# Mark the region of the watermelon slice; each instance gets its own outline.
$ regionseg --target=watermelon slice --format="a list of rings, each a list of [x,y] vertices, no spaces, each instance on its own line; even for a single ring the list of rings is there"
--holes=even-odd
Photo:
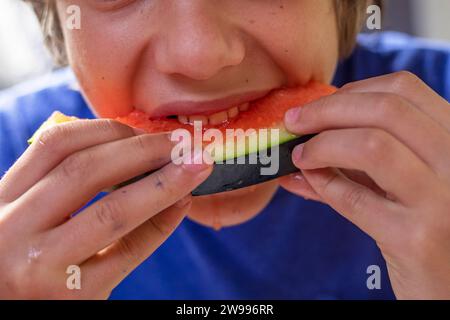
[[[241,111],[237,117],[218,126],[207,125],[202,127],[203,133],[212,128],[221,130],[223,136],[226,137],[226,133],[229,129],[237,133],[239,128],[246,133],[240,135],[236,134],[233,139],[228,139],[224,138],[223,147],[217,145],[213,157],[216,162],[222,162],[229,159],[235,158],[266,149],[274,145],[282,144],[298,137],[285,130],[283,123],[283,118],[286,111],[292,107],[304,105],[323,96],[329,95],[335,92],[337,88],[316,82],[312,82],[307,85],[302,87],[281,89],[273,91],[266,96],[250,103],[250,108],[246,111]],[[130,126],[142,129],[149,133],[153,133],[171,131],[178,129],[185,129],[194,134],[194,129],[192,125],[186,124],[182,124],[176,119],[150,119],[147,114],[139,110],[135,110],[125,117],[118,117],[117,120]],[[275,137],[271,138],[270,134],[263,139],[257,137],[259,133],[259,129],[278,129],[279,137]]]
[[[311,81],[308,85],[302,87],[281,89],[273,91],[263,98],[251,102],[247,111],[241,111],[237,117],[217,126],[206,125],[202,127],[203,133],[210,129],[218,129],[226,137],[229,130],[245,132],[245,134],[233,136],[233,139],[224,139],[223,143],[215,146],[213,157],[216,163],[213,172],[204,183],[191,193],[195,195],[203,195],[232,190],[264,182],[299,170],[292,164],[291,157],[292,149],[298,144],[305,142],[313,136],[298,137],[290,133],[284,128],[283,121],[285,112],[290,108],[307,104],[321,97],[332,94],[337,90],[335,87]],[[195,135],[194,127],[189,124],[182,124],[176,119],[165,118],[161,119],[152,119],[142,111],[135,110],[125,117],[117,117],[116,120],[127,125],[144,130],[149,133],[173,131],[177,129],[185,129]],[[260,161],[260,155],[262,151],[269,152],[269,147],[271,152],[277,152],[279,156],[279,169],[276,174],[268,175],[261,175],[261,170],[265,164]],[[43,130],[60,123],[77,120],[79,118],[67,116],[57,111],[50,116],[27,142],[31,143]],[[270,138],[270,134],[262,140],[259,129],[276,129],[278,136],[276,140]],[[118,185],[114,189],[136,181],[150,174],[150,172]],[[252,162],[255,158],[257,159],[256,163]]]
[[[51,116],[43,123],[41,125],[31,138],[28,139],[28,144],[30,144],[39,136],[41,132],[55,125],[63,123],[72,121],[79,120],[79,118],[72,116],[68,116],[58,111],[54,111]]]

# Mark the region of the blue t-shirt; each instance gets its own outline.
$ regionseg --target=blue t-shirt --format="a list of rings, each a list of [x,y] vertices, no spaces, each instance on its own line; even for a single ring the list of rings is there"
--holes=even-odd
[[[254,219],[241,225],[227,228],[217,232],[186,219],[170,238],[159,249],[120,284],[112,293],[112,298],[133,299],[295,299],[299,298],[322,299],[394,299],[383,258],[374,241],[328,206],[300,198],[280,189],[267,208]],[[27,147],[26,141],[45,119],[55,110],[84,118],[93,118],[92,114],[82,97],[76,89],[74,76],[69,69],[63,69],[43,78],[17,86],[0,94],[0,173],[5,172]],[[357,47],[352,56],[340,64],[334,83],[339,86],[349,82],[401,70],[408,70],[416,74],[448,101],[450,97],[450,45],[426,41],[395,33],[360,35]],[[378,265],[381,269],[381,290],[368,290],[366,282],[368,277],[367,268],[372,265]]]

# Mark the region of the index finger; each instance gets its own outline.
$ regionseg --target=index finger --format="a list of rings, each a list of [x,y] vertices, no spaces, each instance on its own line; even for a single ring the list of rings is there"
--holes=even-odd
[[[63,160],[71,154],[81,150],[92,146],[130,137],[136,135],[136,131],[132,128],[113,120],[107,119],[95,119],[93,120],[79,120],[60,124],[46,130],[41,134],[8,171],[0,181],[0,198],[5,202],[12,202],[41,179]]]
[[[356,93],[369,92],[384,92],[396,94],[407,100],[418,109],[425,113],[435,121],[448,130],[450,130],[450,106],[448,102],[428,86],[419,78],[410,72],[404,71],[350,83],[341,88],[338,92],[352,92]]]
[[[79,264],[92,256],[96,253],[127,234],[155,215],[177,202],[188,194],[197,186],[206,179],[211,172],[212,166],[205,164],[177,165],[172,162],[145,178],[111,193],[87,208],[70,220],[49,232],[47,241],[51,244],[57,244],[50,254],[53,261],[60,261],[70,264]]]

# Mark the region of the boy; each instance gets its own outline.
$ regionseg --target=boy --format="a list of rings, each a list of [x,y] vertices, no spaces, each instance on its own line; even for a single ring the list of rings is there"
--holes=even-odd
[[[349,53],[366,8],[365,1],[225,1],[52,0],[32,3],[44,22],[48,38],[60,59],[68,62],[84,97],[71,89],[68,70],[57,73],[60,82],[32,93],[17,96],[1,108],[2,169],[7,171],[0,184],[0,252],[1,296],[9,298],[330,298],[401,298],[450,298],[450,170],[450,121],[448,71],[449,46],[439,48],[401,35],[389,34],[362,38],[353,56],[335,71],[338,59]],[[334,95],[286,113],[285,126],[295,134],[321,133],[294,151],[293,160],[302,173],[247,189],[193,199],[188,194],[212,172],[207,164],[176,166],[168,161],[172,146],[166,134],[148,135],[107,119],[76,121],[47,130],[21,157],[27,138],[54,108],[79,117],[116,117],[137,108],[153,116],[197,116],[219,101],[247,102],[249,93],[259,95],[283,86],[298,86],[313,80],[328,83],[333,79],[338,86],[351,82]],[[83,206],[104,188],[163,165],[155,174]],[[78,6],[83,17],[80,31],[63,28],[69,4]],[[67,266],[81,266],[81,290],[66,289]],[[198,224],[232,226],[217,233]],[[416,72],[428,85],[409,73],[391,73],[402,69]],[[381,279],[373,282],[366,281],[373,269]],[[191,220],[186,219],[168,239],[186,214]],[[331,207],[355,225],[338,216]],[[299,195],[318,202],[305,201]],[[81,207],[83,212],[71,218]]]

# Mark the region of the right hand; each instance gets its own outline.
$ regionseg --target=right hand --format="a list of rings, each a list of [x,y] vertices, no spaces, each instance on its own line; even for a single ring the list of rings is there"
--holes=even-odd
[[[55,126],[43,132],[8,171],[0,181],[0,298],[15,299],[103,299],[108,297],[113,289],[135,268],[162,244],[182,220],[190,206],[190,192],[211,173],[211,165],[176,165],[170,162],[170,156],[173,145],[168,134],[140,134],[131,128],[112,120],[96,119],[92,120],[80,120]],[[78,213],[76,212],[102,190],[146,172],[160,168],[158,171],[139,181],[112,192]],[[68,278],[67,269],[71,264],[81,268],[81,289],[69,290],[66,284]]]

